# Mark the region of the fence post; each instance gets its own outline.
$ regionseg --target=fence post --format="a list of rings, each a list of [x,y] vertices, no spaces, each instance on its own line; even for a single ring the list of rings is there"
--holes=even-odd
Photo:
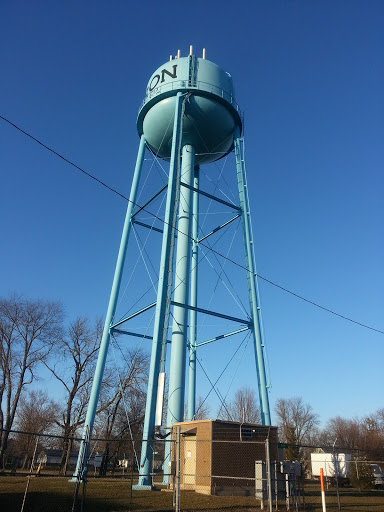
[[[274,469],[275,487],[275,506],[276,512],[278,509],[278,498],[279,494],[278,481],[278,463],[276,460],[274,463]]]
[[[300,478],[301,482],[301,488],[302,500],[303,508],[305,511],[305,489],[304,485],[305,477],[303,473],[303,470],[301,470],[301,474],[302,473]]]
[[[286,510],[289,511],[290,511],[290,495],[289,478],[289,474],[287,473],[285,473],[285,480],[286,498]]]
[[[356,473],[358,484],[359,491],[361,494],[361,488],[359,472],[358,467],[358,460],[357,462],[358,455],[357,457],[355,456]]]
[[[38,444],[39,440],[39,436],[37,436],[34,450],[31,463],[30,470],[27,481],[27,483],[23,499],[21,510],[21,512],[23,512],[27,494],[30,482],[31,476],[33,472],[34,468],[34,462],[36,454]]]
[[[175,458],[175,468],[176,472],[175,479],[175,502],[174,504],[175,508],[175,512],[180,512],[180,438],[181,428],[179,425],[176,430],[176,435]]]
[[[266,438],[265,445],[266,460],[267,478],[268,497],[269,503],[269,508],[270,512],[273,512],[272,491],[271,470],[270,454],[269,445],[269,436]]]
[[[130,486],[130,495],[129,510],[131,510],[133,494],[133,462],[132,460],[131,469]]]
[[[338,507],[338,511],[341,512],[340,494],[339,491],[339,472],[340,466],[339,459],[339,455],[335,453],[335,444],[337,440],[337,437],[333,445],[333,461],[336,472],[336,485],[337,495]]]

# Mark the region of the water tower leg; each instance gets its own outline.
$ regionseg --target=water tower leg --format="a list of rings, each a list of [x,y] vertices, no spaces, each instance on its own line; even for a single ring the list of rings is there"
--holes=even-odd
[[[197,288],[198,266],[198,223],[199,201],[199,168],[196,166],[194,174],[194,183],[192,215],[192,247],[191,270],[191,280],[190,303],[191,307],[197,307]],[[197,310],[190,310],[190,344],[189,367],[188,402],[188,408],[187,419],[192,420],[195,414],[196,400],[196,348],[197,326]]]
[[[182,159],[181,182],[185,183],[187,187],[180,186],[180,193],[176,258],[174,292],[174,302],[180,304],[188,304],[188,298],[190,275],[191,251],[192,197],[192,192],[189,187],[193,186],[194,148],[189,145],[183,146]],[[188,311],[185,307],[174,305],[173,316],[171,354],[169,374],[168,406],[167,417],[167,427],[172,428],[172,423],[183,421],[184,417],[185,379],[186,351],[188,340]],[[169,472],[171,457],[171,443],[166,443],[165,448],[163,469],[164,473],[163,484],[170,484]]]
[[[170,168],[168,180],[168,187],[165,213],[158,285],[151,358],[148,382],[146,406],[139,473],[139,481],[135,489],[146,489],[151,488],[151,472],[153,437],[154,430],[159,370],[160,366],[161,348],[163,333],[169,328],[165,321],[167,306],[167,291],[169,284],[169,277],[170,259],[172,255],[171,249],[175,232],[173,216],[176,193],[176,187],[181,135],[182,107],[183,97],[182,93],[178,93],[175,110]]]
[[[262,425],[271,425],[269,402],[263,353],[263,348],[260,315],[260,306],[258,302],[257,286],[256,281],[254,259],[252,247],[250,217],[248,205],[248,196],[245,181],[243,160],[241,152],[239,127],[235,127],[235,140],[234,141],[236,166],[239,194],[240,205],[242,214],[243,237],[247,272],[248,289],[251,314],[253,325],[252,329],[253,333],[256,366],[258,381],[259,399],[261,411]]]
[[[174,305],[172,335],[168,400],[168,410],[167,423],[170,428],[174,422],[184,421],[185,379],[186,351],[188,340],[188,311],[183,305],[187,305],[189,300],[189,288],[191,255],[192,193],[191,188],[193,184],[194,168],[194,147],[185,144],[182,151],[182,162],[178,225],[174,291],[174,302],[181,305]],[[186,187],[181,186],[184,182]]]
[[[85,442],[86,436],[91,437],[96,411],[108,349],[110,337],[110,327],[112,324],[116,308],[126,254],[131,225],[131,218],[135,204],[144,157],[146,141],[142,135],[140,142],[134,174],[121,240],[110,297],[97,362],[83,431],[83,439],[80,449],[76,468],[72,480],[76,481],[79,477],[82,481],[87,465],[87,452],[88,448]],[[85,449],[85,457],[80,456]]]

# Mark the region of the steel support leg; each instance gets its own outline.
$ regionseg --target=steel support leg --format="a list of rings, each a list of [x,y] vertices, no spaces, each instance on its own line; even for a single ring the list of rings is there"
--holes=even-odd
[[[142,135],[140,142],[130,195],[119,250],[106,318],[96,367],[83,431],[83,438],[85,439],[87,432],[89,437],[91,437],[102,380],[106,361],[110,338],[110,326],[112,325],[116,309],[123,271],[131,225],[131,218],[135,205],[144,157],[146,140]],[[85,442],[84,439],[80,448],[75,472],[73,476],[74,482],[78,477],[83,478],[83,473],[87,466],[87,446],[84,446]],[[85,456],[81,458],[80,454],[85,450]]]
[[[198,224],[199,202],[199,168],[196,166],[194,173],[193,209],[192,212],[192,248],[191,271],[191,280],[190,305],[197,308],[197,290],[198,268]],[[190,341],[189,364],[188,406],[187,419],[190,420],[194,419],[196,404],[196,354],[197,332],[197,310],[190,310]]]
[[[182,151],[182,160],[181,181],[188,185],[180,190],[178,227],[174,291],[174,301],[181,304],[188,304],[189,294],[191,252],[192,198],[191,187],[193,183],[194,169],[194,147],[185,144]],[[185,380],[186,350],[188,339],[188,310],[180,306],[174,306],[173,313],[172,341],[171,348],[170,370],[168,400],[168,410],[167,423],[170,428],[174,422],[184,421]]]
[[[147,396],[141,455],[139,483],[135,488],[142,489],[151,488],[151,469],[153,437],[155,418],[159,370],[160,368],[161,346],[164,333],[169,327],[165,322],[169,281],[169,271],[172,254],[173,241],[175,228],[173,214],[175,206],[177,174],[180,155],[180,150],[182,115],[182,107],[183,97],[182,93],[178,93],[175,110],[170,168],[168,180],[168,187],[160,264],[159,276],[152,348],[147,392]]]
[[[262,344],[262,338],[260,316],[260,307],[258,300],[254,261],[253,257],[250,222],[250,217],[248,209],[248,198],[245,181],[243,161],[241,152],[239,127],[235,127],[235,141],[234,139],[237,178],[238,184],[240,205],[242,214],[242,219],[243,235],[245,254],[245,260],[247,271],[247,275],[249,298],[251,313],[255,355],[258,383],[259,397],[261,412],[262,425],[271,425],[270,411]]]

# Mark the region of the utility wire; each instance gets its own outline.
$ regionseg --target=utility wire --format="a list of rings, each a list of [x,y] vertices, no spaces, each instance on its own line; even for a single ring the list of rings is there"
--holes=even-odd
[[[68,159],[45,144],[38,139],[27,132],[0,114],[0,118],[18,130],[25,135],[33,140],[52,153],[80,171],[106,188],[119,196],[125,200],[129,201],[128,197],[125,196],[116,190],[111,187],[101,180],[86,171],[73,162]]]
[[[49,151],[104,187],[129,202],[132,202],[129,198],[122,194],[82,168],[70,160],[48,146],[0,114],[0,119],[1,119],[25,135],[30,138]],[[257,273],[253,273],[254,276],[287,293],[316,307],[345,320],[365,328],[384,335],[384,331],[352,319],[323,306],[296,293],[280,285]],[[220,257],[230,262],[236,266],[248,272],[251,272],[245,266],[228,257],[208,246],[202,243],[199,243]],[[165,221],[148,210],[133,202],[133,204],[165,224]],[[181,233],[193,240],[192,237],[184,233],[180,232]],[[175,228],[178,232],[180,231],[176,228]]]

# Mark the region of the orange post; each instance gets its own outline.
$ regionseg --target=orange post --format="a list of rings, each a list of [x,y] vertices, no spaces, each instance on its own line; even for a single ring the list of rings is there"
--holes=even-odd
[[[324,485],[324,481],[323,468],[320,468],[320,480],[321,488],[322,504],[323,512],[326,512],[325,493]]]

